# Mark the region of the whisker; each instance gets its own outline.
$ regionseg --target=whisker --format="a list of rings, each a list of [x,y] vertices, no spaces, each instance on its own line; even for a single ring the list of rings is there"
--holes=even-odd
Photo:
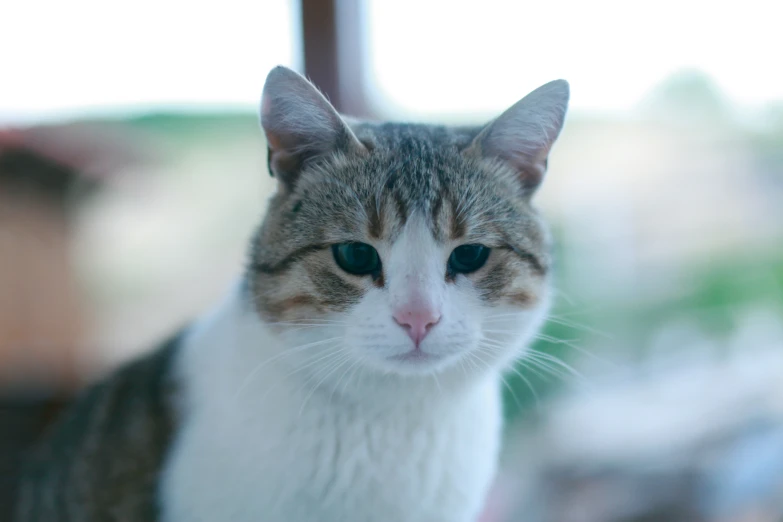
[[[360,368],[360,364],[356,364],[354,368],[348,376],[346,380],[343,385],[342,393],[345,393],[347,390],[347,386],[350,381],[356,373]],[[357,363],[361,363],[363,362],[363,358],[361,357],[357,359]]]
[[[289,355],[317,346],[319,346],[342,339],[342,337],[334,337],[325,339],[286,349],[275,355],[259,363],[247,376],[236,393],[235,398],[239,396],[250,383],[260,370],[264,368],[268,363]]]
[[[531,382],[520,372],[512,364],[509,369],[515,373],[519,377],[523,380],[530,390],[535,399],[537,406],[540,406],[540,399]],[[491,348],[499,349],[506,348],[501,345],[484,345],[480,343],[479,348],[480,352],[485,352],[493,356],[493,352],[489,351]]]
[[[556,315],[556,317],[562,318],[567,317],[572,317],[583,316],[597,309],[597,306],[586,306],[576,310],[572,310],[568,312],[564,312]]]
[[[267,322],[266,325],[281,326],[319,326],[342,325],[347,324],[347,321],[330,320],[326,319],[308,318],[310,319],[306,319],[285,321]]]
[[[505,386],[512,396],[519,411],[524,409],[517,396],[513,388],[500,372],[499,377],[504,386]],[[520,374],[522,379],[530,389],[536,403],[537,408],[540,407],[540,401],[538,396],[529,380]],[[475,357],[479,360],[484,363],[487,368],[490,368],[489,364],[478,356],[476,353],[468,352],[468,355]]]
[[[342,352],[343,348],[338,345],[331,347],[333,351],[329,351],[325,354],[314,357],[314,360],[310,359],[304,364],[299,366],[294,370],[285,375],[289,377],[300,371],[311,367],[321,362],[329,359],[334,355]]]
[[[597,355],[582,347],[570,340],[560,339],[550,336],[544,336],[539,334],[534,338],[553,344],[565,345],[600,363],[608,365],[614,368],[618,368],[618,365],[614,362]]]
[[[484,318],[484,320],[495,319],[514,317],[521,315],[524,312],[510,312],[508,313],[504,313],[489,315]]]
[[[535,365],[529,364],[527,360],[523,357],[514,363],[522,366],[542,380],[547,383],[551,382],[551,377],[541,372]]]
[[[519,332],[512,330],[507,330],[487,329],[483,329],[482,331],[486,333],[510,334],[515,334]]]
[[[458,361],[465,377],[467,378],[468,375],[467,370],[464,363],[463,358],[459,358]]]
[[[567,320],[554,315],[550,315],[547,320],[552,323],[584,331],[608,339],[613,339],[614,337],[608,333],[577,322]]]
[[[308,377],[304,381],[300,387],[300,391],[306,389],[311,381],[319,378],[325,372],[344,360],[346,352],[343,348],[338,348],[325,356],[305,366],[298,368],[286,375],[288,377],[299,372],[309,366],[313,366],[320,362],[322,363],[313,371],[309,373]]]
[[[537,368],[546,373],[562,381],[566,381],[571,375],[559,368],[552,366],[550,363],[536,359],[526,358],[519,362],[529,368]]]
[[[344,364],[348,363],[351,359],[351,354],[345,351],[342,358],[338,359],[339,363],[335,363],[329,368],[331,368],[311,390],[303,401],[299,413],[300,418],[307,403],[314,393],[328,377],[341,368]]]
[[[278,375],[278,379],[271,383],[260,397],[261,400],[266,397],[274,388],[274,386],[294,375],[320,362],[336,358],[343,352],[343,348],[338,345],[326,348],[329,350],[325,354],[319,353],[315,354],[306,360],[305,363],[297,367],[284,375]],[[311,376],[301,388],[305,388],[306,383],[313,377]]]
[[[443,390],[442,390],[441,386],[437,377],[437,372],[433,370],[432,374],[431,374],[441,395],[443,394]]]
[[[536,403],[537,408],[539,408],[541,404],[540,399],[537,392],[535,391],[534,387],[528,378],[521,373],[518,369],[513,366],[509,367],[527,386],[530,389]]]
[[[317,330],[320,328],[323,332],[324,329],[332,328],[336,325],[309,325],[305,326],[296,328],[288,329],[282,332],[282,336],[289,336],[294,333],[299,332]]]
[[[578,377],[582,379],[587,380],[582,374],[566,363],[560,359],[552,355],[536,350],[531,349],[527,352],[526,356],[532,359],[536,359],[541,360],[548,361],[563,368],[569,372],[574,376]]]
[[[485,344],[494,348],[500,349],[504,349],[507,348],[507,344],[501,342],[493,339],[482,338],[479,343],[481,344]]]
[[[587,380],[579,372],[561,360],[554,356],[534,349],[529,349],[519,362],[526,362],[539,368],[561,379],[571,376],[575,376]],[[505,346],[497,342],[484,339],[480,342],[480,347],[499,349],[505,348]],[[565,372],[560,368],[565,368],[568,372]]]
[[[568,305],[573,306],[575,305],[575,300],[565,292],[561,289],[557,288],[554,289],[554,294],[558,297],[563,298],[563,299]]]
[[[340,377],[336,382],[329,397],[329,406],[331,407],[333,397],[339,386],[341,381],[347,376],[349,372],[361,362],[361,361],[358,357],[353,363],[349,365]]]

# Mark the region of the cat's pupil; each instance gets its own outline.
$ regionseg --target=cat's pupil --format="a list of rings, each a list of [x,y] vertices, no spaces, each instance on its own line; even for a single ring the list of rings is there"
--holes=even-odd
[[[360,245],[347,250],[346,254],[347,258],[352,265],[363,266],[367,264],[370,259],[371,255],[368,250],[364,245]]]
[[[333,246],[333,251],[336,263],[344,270],[349,273],[356,275],[364,275],[378,272],[380,269],[380,260],[377,251],[371,246],[364,243],[355,242],[338,244]]]
[[[449,260],[449,271],[453,273],[469,273],[477,270],[483,266],[489,255],[490,249],[482,245],[476,244],[472,245],[462,245],[454,249]]]

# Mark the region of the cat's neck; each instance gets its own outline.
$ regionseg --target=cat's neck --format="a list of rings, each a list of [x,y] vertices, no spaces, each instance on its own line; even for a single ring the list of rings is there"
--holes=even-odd
[[[436,375],[403,377],[359,368],[337,384],[324,382],[320,387],[313,367],[301,369],[293,366],[287,352],[292,350],[256,313],[243,285],[237,282],[230,290],[221,303],[194,324],[185,340],[180,360],[180,371],[191,389],[189,397],[193,407],[202,407],[207,404],[214,404],[216,408],[265,400],[274,400],[276,396],[306,395],[309,401],[317,401],[327,395],[329,405],[388,412],[390,408],[430,407],[437,408],[458,406],[461,397],[469,397],[474,389],[497,386],[498,374],[491,371],[477,379],[466,380],[464,373],[457,368]]]

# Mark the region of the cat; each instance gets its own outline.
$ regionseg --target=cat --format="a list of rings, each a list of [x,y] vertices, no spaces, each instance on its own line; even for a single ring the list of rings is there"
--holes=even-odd
[[[268,74],[259,112],[268,147],[268,167],[278,184],[264,219],[250,243],[247,268],[222,303],[153,353],[129,364],[86,392],[41,446],[23,482],[17,521],[77,521],[466,522],[477,520],[496,470],[501,437],[501,372],[521,356],[545,318],[549,305],[551,262],[547,229],[530,202],[546,172],[548,155],[563,126],[569,97],[569,84],[560,79],[538,88],[482,128],[358,121],[341,116],[309,81],[289,68],[277,67]]]

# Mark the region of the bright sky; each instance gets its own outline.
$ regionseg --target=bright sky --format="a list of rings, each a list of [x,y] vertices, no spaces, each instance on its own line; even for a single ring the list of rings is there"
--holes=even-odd
[[[680,69],[696,67],[710,74],[733,102],[750,107],[783,98],[783,72],[778,65],[783,42],[779,27],[781,7],[773,0],[746,0],[729,3],[701,0],[661,0],[641,3],[624,0],[480,0],[369,0],[366,4],[370,80],[379,103],[411,115],[436,116],[459,113],[490,113],[502,109],[541,83],[563,76],[571,82],[574,109],[613,111],[629,109],[666,76]],[[120,4],[103,0],[26,0],[7,3],[3,10],[4,23],[0,36],[2,59],[0,78],[0,123],[131,108],[162,107],[224,107],[255,108],[267,70],[277,63],[298,65],[296,0],[225,0],[210,3],[176,0],[139,0]]]

